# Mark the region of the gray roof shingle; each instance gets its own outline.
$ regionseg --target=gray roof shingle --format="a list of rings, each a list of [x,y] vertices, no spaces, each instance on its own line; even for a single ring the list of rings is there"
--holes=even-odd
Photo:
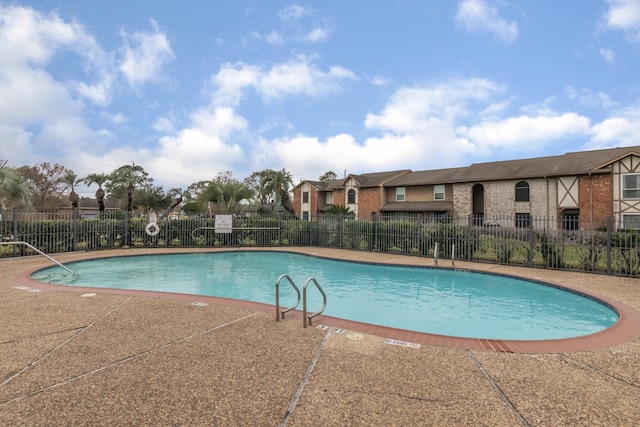
[[[632,146],[588,151],[572,152],[561,155],[535,158],[471,164],[467,167],[412,172],[389,181],[385,186],[403,186],[468,182],[525,179],[585,174],[606,172],[612,162],[632,154],[640,155],[640,146]]]

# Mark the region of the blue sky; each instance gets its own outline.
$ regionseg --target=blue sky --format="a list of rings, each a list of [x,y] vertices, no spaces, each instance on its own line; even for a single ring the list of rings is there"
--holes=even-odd
[[[125,164],[140,164],[165,190],[212,178],[220,171],[231,170],[239,180],[267,168],[288,170],[296,179],[316,179],[329,169],[341,175],[404,169],[420,170],[464,166],[470,163],[551,155],[572,151],[640,144],[640,0],[565,1],[537,0],[382,1],[330,0],[318,2],[113,0],[107,1],[0,1],[0,157],[15,167],[43,162],[60,163],[81,175],[110,171]]]

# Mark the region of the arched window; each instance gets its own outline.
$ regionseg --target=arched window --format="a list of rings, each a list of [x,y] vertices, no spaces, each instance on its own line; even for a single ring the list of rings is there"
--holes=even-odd
[[[355,204],[356,202],[356,193],[354,189],[350,189],[348,192],[347,199],[347,203],[350,204]]]
[[[519,181],[515,186],[515,201],[518,202],[528,202],[530,199],[530,188],[528,183],[524,181]]]

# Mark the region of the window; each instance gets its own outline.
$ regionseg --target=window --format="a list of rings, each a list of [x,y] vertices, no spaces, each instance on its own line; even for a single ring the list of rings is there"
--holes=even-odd
[[[576,212],[565,212],[562,216],[562,229],[566,231],[574,231],[579,229],[579,214]]]
[[[519,181],[515,186],[515,201],[518,202],[528,202],[530,199],[530,188],[528,183],[524,181]]]
[[[445,198],[445,185],[434,185],[434,200],[444,200]]]
[[[515,226],[521,228],[530,227],[531,225],[531,215],[528,213],[516,213],[515,216]]]
[[[623,215],[623,221],[622,228],[626,230],[640,230],[640,215],[636,215],[628,214],[627,215]]]
[[[302,214],[302,219],[306,221],[310,220],[309,219],[309,212],[307,211],[303,211]]]
[[[397,187],[396,190],[396,201],[404,201],[405,199],[405,187]]]
[[[640,198],[640,174],[632,174],[628,175],[623,175],[623,198],[627,199],[634,198]]]
[[[310,192],[307,191],[303,192],[302,197],[303,200],[301,201],[304,203],[308,203],[309,201],[309,193]]]
[[[333,204],[333,192],[327,192],[326,195],[326,204]]]
[[[348,191],[347,198],[347,203],[350,204],[355,204],[356,202],[356,194],[355,190],[351,189]]]

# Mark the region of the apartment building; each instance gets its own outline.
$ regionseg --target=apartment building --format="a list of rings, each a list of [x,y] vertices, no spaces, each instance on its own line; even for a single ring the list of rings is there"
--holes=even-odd
[[[295,210],[303,220],[322,213],[334,205],[345,205],[361,219],[375,215],[421,215],[425,217],[447,215],[472,217],[478,225],[513,225],[526,226],[532,217],[543,217],[555,220],[558,228],[574,229],[596,228],[605,224],[608,217],[613,217],[617,228],[640,229],[640,146],[566,153],[562,155],[525,159],[480,163],[458,168],[419,171],[403,170],[349,175],[343,179],[327,181],[302,181],[293,189]]]

